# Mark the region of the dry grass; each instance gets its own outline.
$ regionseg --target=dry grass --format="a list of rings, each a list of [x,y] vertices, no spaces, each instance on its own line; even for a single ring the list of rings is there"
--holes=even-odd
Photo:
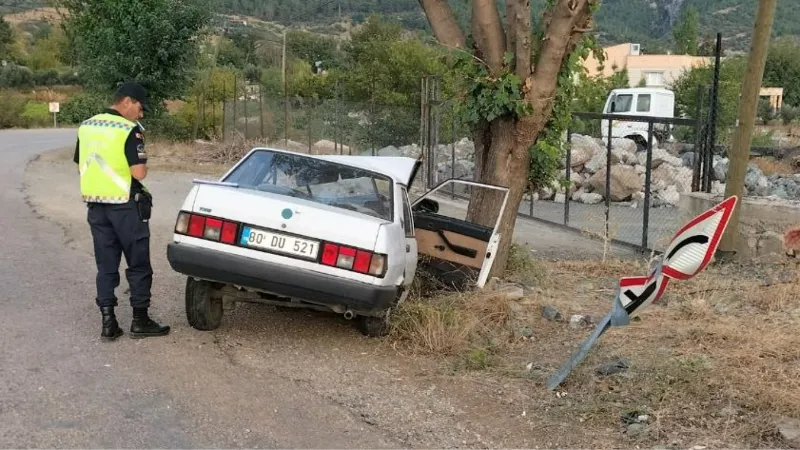
[[[614,328],[604,334],[588,357],[558,390],[569,392],[568,397],[556,397],[544,388],[544,382],[589,334],[591,327],[574,329],[564,322],[548,321],[541,316],[542,305],[555,306],[567,320],[572,313],[600,317],[607,312],[619,277],[647,274],[646,263],[564,261],[553,263],[523,261],[522,266],[537,271],[528,278],[537,281],[531,294],[512,304],[501,296],[487,292],[451,294],[437,297],[409,299],[399,313],[393,332],[394,344],[448,361],[446,368],[478,369],[496,385],[518,384],[524,404],[535,405],[538,412],[527,411],[542,430],[563,432],[569,425],[580,426],[585,438],[576,437],[570,442],[575,446],[623,445],[689,447],[696,445],[715,447],[786,447],[774,429],[779,416],[800,417],[800,267],[790,261],[783,265],[735,267],[711,267],[692,280],[670,284],[661,303],[652,306],[625,328]],[[621,417],[634,411],[650,415],[651,419],[642,435],[625,437]],[[631,368],[623,374],[603,378],[594,371],[598,366],[620,357],[628,359]],[[529,340],[516,331],[523,325],[534,331]]]
[[[755,164],[766,176],[777,175],[791,175],[795,172],[789,160],[776,160],[771,157],[758,157],[752,159],[751,162]]]
[[[228,143],[195,142],[191,143],[185,142],[156,141],[147,142],[148,154],[148,163],[151,169],[158,170],[191,172],[215,175],[221,175],[244,155],[254,147],[260,146],[261,142],[249,141],[240,138]]]

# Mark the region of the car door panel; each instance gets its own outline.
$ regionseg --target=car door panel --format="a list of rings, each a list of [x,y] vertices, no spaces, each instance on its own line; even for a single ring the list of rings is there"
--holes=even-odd
[[[464,183],[475,186],[505,191],[505,197],[499,214],[501,217],[507,201],[508,192],[507,188],[460,180],[448,180],[417,199],[413,205],[413,216],[417,246],[420,260],[419,265],[425,267],[433,276],[446,285],[460,290],[472,283],[482,288],[488,277],[500,236],[497,230],[499,223],[499,217],[494,227],[488,227],[439,213],[437,202],[432,200],[436,192],[449,182]]]

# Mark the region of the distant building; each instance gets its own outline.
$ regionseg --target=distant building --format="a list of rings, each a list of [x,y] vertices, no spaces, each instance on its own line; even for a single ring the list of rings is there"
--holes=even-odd
[[[658,87],[669,88],[681,75],[685,71],[705,65],[714,65],[714,57],[703,57],[699,56],[666,54],[656,55],[641,54],[641,45],[634,43],[625,43],[605,48],[604,51],[606,59],[602,66],[591,54],[583,63],[590,76],[602,75],[607,78],[617,71],[626,70],[629,81],[629,87],[637,87],[643,84],[646,87]],[[777,87],[762,87],[759,96],[767,98],[775,111],[779,111],[783,105],[783,88]]]
[[[592,55],[583,62],[590,76],[596,76],[601,74],[606,77],[610,76],[616,71],[627,70],[630,87],[636,87],[642,84],[647,87],[669,87],[684,71],[707,64],[713,64],[713,58],[687,55],[653,55],[641,54],[640,44],[629,43],[603,48],[606,59],[602,66]]]

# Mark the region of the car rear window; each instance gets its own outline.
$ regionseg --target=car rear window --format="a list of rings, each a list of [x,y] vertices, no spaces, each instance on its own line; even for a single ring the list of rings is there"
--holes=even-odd
[[[276,194],[305,199],[311,201],[361,213],[391,221],[393,217],[392,183],[389,177],[370,171],[337,163],[312,158],[299,154],[286,153],[267,150],[256,150],[246,157],[223,181],[238,184],[240,188],[259,190]]]

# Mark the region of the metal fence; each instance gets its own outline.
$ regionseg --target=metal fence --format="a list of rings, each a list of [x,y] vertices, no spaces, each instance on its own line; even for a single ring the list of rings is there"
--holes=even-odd
[[[698,108],[693,119],[575,112],[566,142],[558,182],[533,192],[528,190],[519,209],[521,216],[588,234],[610,242],[632,246],[642,250],[657,250],[667,243],[682,219],[675,211],[684,193],[720,191],[720,180],[714,180],[715,146],[711,145],[714,132],[712,110],[702,98],[704,92],[698,92]],[[200,105],[196,137],[229,140],[237,136],[296,151],[314,154],[338,154],[423,157],[424,163],[414,187],[417,191],[431,188],[450,178],[473,179],[475,149],[469,127],[460,120],[455,99],[441,99],[440,82],[435,76],[421,79],[421,96],[419,104],[410,106],[382,105],[376,102],[349,102],[338,96],[328,99],[288,98],[266,95],[260,85],[250,86],[237,79],[222,101],[197,100]],[[646,138],[626,139],[615,124],[639,129]],[[452,186],[447,192],[454,198],[469,199],[469,189]]]
[[[419,106],[386,105],[375,101],[347,101],[339,95],[326,99],[296,97],[284,97],[278,93],[268,93],[261,84],[250,84],[241,79],[233,79],[229,84],[217,89],[224,92],[203,92],[192,101],[198,105],[196,115],[191,118],[197,124],[192,131],[192,138],[227,142],[239,138],[287,148],[296,151],[318,154],[391,155],[401,153],[399,147],[412,146],[418,150],[421,112]]]
[[[684,219],[684,214],[676,213],[684,193],[696,192],[722,192],[722,184],[713,177],[713,110],[703,99],[704,92],[699,90],[695,119],[578,112],[573,114],[573,121],[568,132],[558,180],[552,185],[534,191],[528,190],[519,209],[520,216],[587,234],[609,242],[633,247],[641,251],[662,250]],[[425,186],[431,188],[450,178],[472,179],[474,167],[474,145],[466,128],[457,122],[452,112],[452,101],[439,100],[435,79],[422,94],[423,127],[421,133],[422,151],[425,156]],[[453,198],[469,199],[471,189],[466,187],[461,190],[451,189],[449,193]],[[625,138],[638,133],[640,137],[633,139]]]

